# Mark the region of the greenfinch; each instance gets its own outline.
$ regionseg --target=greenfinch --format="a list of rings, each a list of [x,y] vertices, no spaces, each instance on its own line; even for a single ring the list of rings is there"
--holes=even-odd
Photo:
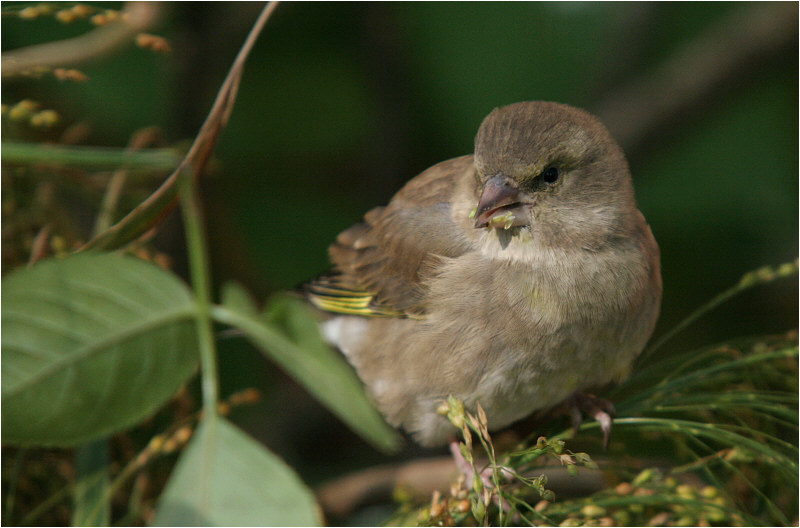
[[[495,109],[482,121],[476,136],[474,153],[439,163],[409,181],[385,206],[370,210],[361,222],[342,232],[329,249],[334,272],[307,285],[307,296],[314,305],[332,314],[323,324],[323,335],[346,355],[389,424],[406,429],[424,447],[446,443],[457,431],[436,409],[451,395],[463,401],[467,411],[483,406],[491,429],[502,428],[538,410],[548,409],[585,390],[624,378],[651,335],[659,313],[662,290],[659,248],[637,204],[625,154],[600,122],[586,111],[562,104],[536,101],[518,103]]]

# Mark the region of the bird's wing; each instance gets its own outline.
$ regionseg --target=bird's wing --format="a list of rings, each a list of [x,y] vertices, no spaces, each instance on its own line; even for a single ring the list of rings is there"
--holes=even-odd
[[[401,316],[418,317],[425,313],[424,297],[425,289],[424,279],[434,273],[444,257],[457,257],[473,248],[462,230],[452,219],[450,204],[456,185],[461,178],[469,177],[473,169],[473,157],[469,155],[442,162],[430,168],[406,184],[385,207],[378,207],[365,214],[364,221],[342,232],[329,250],[334,267],[334,274],[312,281],[307,288],[309,299],[321,309],[332,312],[370,316]]]

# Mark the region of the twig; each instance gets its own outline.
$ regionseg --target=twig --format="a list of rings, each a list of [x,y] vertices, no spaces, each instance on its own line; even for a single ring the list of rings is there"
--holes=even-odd
[[[119,222],[85,244],[79,251],[94,248],[115,248],[131,241],[157,223],[174,207],[178,190],[177,185],[181,173],[191,164],[195,176],[201,173],[221,131],[230,116],[247,57],[265,24],[277,6],[279,2],[270,2],[261,13],[235,60],[204,123],[185,157],[179,166],[156,191]]]
[[[389,498],[396,486],[402,486],[420,501],[431,496],[434,490],[447,490],[460,472],[449,455],[410,461],[395,465],[384,465],[370,468],[341,477],[323,484],[315,490],[318,501],[326,514],[333,518],[341,519],[365,503]],[[606,477],[598,472],[581,473],[579,477],[572,477],[564,467],[541,467],[534,470],[537,476],[541,474],[547,475],[549,488],[559,495],[568,496],[593,493],[607,486]]]
[[[429,497],[434,490],[447,489],[459,472],[450,456],[445,456],[412,461],[396,465],[384,465],[370,468],[350,474],[326,483],[315,490],[319,502],[326,514],[336,518],[343,518],[362,504],[371,500],[378,500],[390,497],[394,488],[401,483],[406,485],[419,500]]]
[[[8,78],[42,68],[53,68],[59,66],[71,66],[107,55],[124,45],[133,43],[133,36],[147,29],[154,24],[160,14],[161,8],[158,2],[130,2],[125,6],[119,20],[97,28],[77,37],[27,47],[2,53],[2,78]]]

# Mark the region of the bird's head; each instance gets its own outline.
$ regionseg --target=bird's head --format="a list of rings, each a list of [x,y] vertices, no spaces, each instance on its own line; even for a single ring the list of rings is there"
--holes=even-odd
[[[518,103],[496,109],[485,118],[478,131],[475,142],[475,157],[478,199],[473,215],[475,227],[508,229],[515,227],[549,228],[554,233],[589,229],[595,231],[619,220],[619,216],[635,208],[629,170],[622,151],[603,125],[592,115],[582,110],[558,103],[536,101]]]

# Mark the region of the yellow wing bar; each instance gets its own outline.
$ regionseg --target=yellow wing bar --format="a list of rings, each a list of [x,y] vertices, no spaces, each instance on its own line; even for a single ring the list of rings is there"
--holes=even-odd
[[[377,305],[374,301],[375,295],[365,291],[353,289],[333,284],[330,279],[321,279],[308,285],[307,292],[309,300],[320,309],[331,312],[372,317],[404,317],[405,313]]]

